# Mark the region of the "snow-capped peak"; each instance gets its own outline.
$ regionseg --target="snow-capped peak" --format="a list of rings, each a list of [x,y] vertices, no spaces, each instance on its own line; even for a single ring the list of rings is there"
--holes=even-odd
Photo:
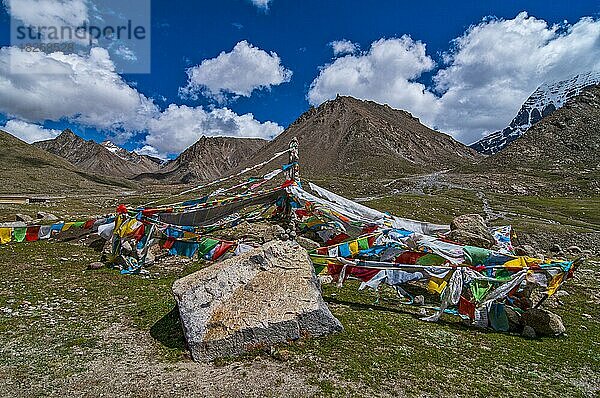
[[[534,124],[563,106],[569,98],[579,95],[581,91],[585,88],[593,85],[600,84],[600,70],[591,72],[579,74],[570,79],[546,83],[539,86],[525,102],[522,106],[517,115],[512,121],[509,126],[502,130],[491,134],[476,142],[470,145],[470,147],[484,154],[495,154],[512,142],[518,138]]]

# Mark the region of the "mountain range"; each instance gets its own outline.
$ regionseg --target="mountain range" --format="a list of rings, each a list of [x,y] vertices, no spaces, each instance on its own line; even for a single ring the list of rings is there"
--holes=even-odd
[[[243,138],[203,137],[173,160],[167,162],[123,149],[108,141],[100,144],[80,138],[70,130],[66,130],[56,138],[29,145],[6,133],[2,132],[0,150],[5,168],[19,171],[19,178],[4,178],[4,192],[55,191],[67,187],[132,186],[138,182],[166,184],[191,183],[212,180],[270,158],[276,153],[286,150],[294,137],[299,141],[301,176],[307,178],[373,182],[402,176],[409,178],[449,171],[455,175],[490,176],[526,174],[531,175],[577,175],[598,180],[600,174],[599,155],[600,86],[587,85],[593,75],[571,79],[570,90],[559,89],[541,90],[546,94],[526,103],[530,122],[536,108],[544,116],[493,156],[484,156],[447,135],[430,129],[409,113],[370,101],[340,96],[304,113],[282,133],[271,141]],[[260,172],[288,161],[284,156]]]
[[[91,140],[85,140],[75,134],[70,130],[64,130],[60,135],[53,139],[34,143],[36,147],[61,157],[65,159],[85,172],[108,176],[115,176],[125,178],[131,178],[142,173],[158,171],[162,163],[160,159],[127,151],[108,141],[99,144]]]
[[[130,188],[134,186],[130,182],[117,178],[98,175],[94,173],[88,173],[62,158],[32,145],[26,143],[6,132],[0,130],[0,189],[0,193],[11,194],[85,192],[102,192],[112,188]]]
[[[526,131],[539,121],[548,116],[561,107],[570,99],[578,95],[584,88],[595,85],[600,84],[600,71],[595,71],[577,75],[570,79],[554,82],[541,84],[525,102],[520,109],[517,115],[505,129],[491,134],[476,142],[469,146],[483,154],[491,155],[499,152],[522,135]]]

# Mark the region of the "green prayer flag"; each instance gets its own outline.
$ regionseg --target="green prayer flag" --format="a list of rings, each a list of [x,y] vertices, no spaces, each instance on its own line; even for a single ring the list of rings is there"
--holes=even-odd
[[[358,245],[360,250],[364,250],[369,249],[368,239],[365,237],[358,239]]]
[[[15,227],[13,230],[13,239],[17,242],[22,242],[25,240],[26,234],[26,227]]]
[[[483,282],[475,281],[471,286],[471,291],[476,301],[476,302],[480,302],[486,295],[490,289],[491,288],[488,283],[489,282]]]
[[[220,242],[217,240],[209,238],[207,238],[201,241],[199,245],[198,251],[203,255],[207,254],[209,252],[219,244]]]
[[[489,250],[472,246],[465,246],[463,249],[467,262],[474,266],[485,265],[486,260],[487,260],[491,253],[491,251]]]

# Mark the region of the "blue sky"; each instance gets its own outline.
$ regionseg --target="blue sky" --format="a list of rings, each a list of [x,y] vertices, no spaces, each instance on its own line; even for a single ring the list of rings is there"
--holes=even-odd
[[[316,105],[340,92],[406,109],[421,118],[424,123],[467,143],[508,123],[526,97],[541,83],[600,68],[600,4],[596,1],[441,1],[419,2],[397,1],[303,1],[271,0],[266,7],[247,0],[197,1],[153,0],[152,6],[151,74],[114,74],[120,88],[127,86],[128,97],[114,101],[127,111],[122,115],[109,104],[118,91],[96,92],[87,87],[97,70],[64,83],[49,81],[42,85],[39,81],[57,78],[40,74],[35,83],[40,85],[33,94],[27,90],[32,81],[13,76],[0,66],[0,125],[29,141],[52,136],[58,130],[69,127],[84,137],[100,141],[108,137],[131,149],[154,150],[164,156],[173,156],[202,135],[262,136],[269,139],[292,122],[311,105]],[[93,102],[86,107],[76,101],[72,114],[65,103],[36,113],[40,107],[53,107],[6,96],[43,95],[42,88],[49,88],[46,97],[52,103],[69,89],[73,96],[84,98],[91,92],[103,113],[110,116],[107,124],[95,114]],[[201,69],[190,96],[181,91],[191,83],[186,71],[224,53],[231,53],[237,44],[242,55],[213,62],[213,69]],[[243,54],[264,65],[264,74],[252,81],[254,70],[238,73],[238,82],[224,71],[238,61],[247,67]],[[0,16],[0,42],[7,54],[10,43],[9,15],[6,0]],[[334,55],[331,43],[345,39],[354,46],[353,52]],[[115,58],[115,54],[98,54],[93,69]],[[47,60],[35,58],[36,65],[43,68]],[[144,97],[137,103],[131,102],[138,94]],[[178,141],[179,145],[165,145],[168,140]],[[93,0],[77,0],[90,6]],[[545,60],[557,54],[551,64]],[[68,66],[74,62],[60,58]],[[206,89],[207,78],[212,91]]]

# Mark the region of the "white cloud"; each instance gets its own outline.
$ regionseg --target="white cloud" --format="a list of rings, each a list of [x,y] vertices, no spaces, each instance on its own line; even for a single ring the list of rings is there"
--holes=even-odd
[[[317,105],[329,99],[335,98],[336,94],[349,95],[363,99],[369,99],[399,108],[406,109],[425,115],[437,106],[436,99],[432,93],[427,92],[424,85],[413,80],[425,72],[432,70],[435,65],[433,59],[426,54],[426,48],[424,43],[412,39],[407,35],[400,38],[381,39],[373,43],[368,52],[355,55],[347,55],[322,68],[317,78],[312,82],[308,95],[308,99],[311,104]]]
[[[256,120],[251,113],[239,115],[227,108],[218,108],[208,111],[200,107],[189,107],[185,105],[179,105],[171,104],[159,117],[150,120],[145,144],[155,149],[157,153],[164,155],[180,153],[203,136],[225,136],[241,138],[259,138],[270,139],[282,132],[284,128],[275,123],[268,121],[262,123]],[[147,151],[152,150],[147,147]]]
[[[39,123],[48,120],[57,121],[63,119],[84,125],[115,132],[117,140],[123,140],[129,137],[131,132],[144,130],[148,119],[159,113],[154,103],[125,82],[116,71],[107,51],[101,48],[93,48],[88,56],[80,56],[75,54],[27,52],[15,47],[0,48],[0,113],[29,122]]]
[[[454,40],[451,50],[443,55],[444,65],[434,76],[434,87],[430,90],[414,80],[434,67],[434,62],[425,52],[425,45],[406,36],[399,39],[382,39],[373,43],[367,53],[345,56],[323,67],[311,85],[307,96],[311,104],[317,105],[339,93],[372,100],[410,111],[428,125],[452,134],[461,141],[469,143],[481,137],[483,133],[492,132],[506,127],[527,97],[542,83],[569,78],[579,73],[600,69],[600,21],[585,17],[573,25],[550,26],[544,21],[522,13],[509,20],[488,18],[470,28],[460,37]]]
[[[274,0],[250,0],[255,6],[259,8],[264,10],[268,10],[270,3]]]
[[[46,129],[42,126],[18,120],[9,120],[1,129],[28,143],[36,142],[56,138],[62,131],[51,129]]]
[[[119,45],[115,51],[115,55],[119,56],[120,57],[126,61],[133,62],[137,61],[138,59],[136,55],[131,49],[126,46],[122,45]]]
[[[22,22],[24,26],[31,27],[35,35],[39,34],[43,42],[48,41],[53,42],[57,41],[56,36],[50,40],[46,33],[49,28],[55,28],[59,30],[63,27],[77,28],[90,20],[88,0],[3,0],[7,10],[11,17]],[[79,44],[87,45],[91,42],[98,42],[85,32],[80,32],[79,36],[75,36],[67,41],[74,41]]]
[[[168,159],[165,154],[161,154],[157,149],[149,145],[144,145],[144,146],[140,148],[135,150],[134,152],[140,155],[144,155],[153,157],[158,158],[163,160],[167,160]]]
[[[188,83],[186,87],[180,89],[181,95],[195,97],[200,93],[206,96],[222,102],[230,95],[249,97],[254,90],[266,89],[290,81],[293,72],[283,66],[279,57],[274,51],[270,53],[253,46],[244,40],[237,43],[230,53],[222,52],[215,58],[203,60],[201,64],[187,69]]]
[[[21,20],[24,24],[34,26],[71,26],[75,27],[79,26],[84,22],[89,20],[87,0],[3,0],[6,6],[8,11],[13,18]]]
[[[338,56],[348,54],[353,54],[360,50],[360,46],[357,44],[345,39],[339,40],[330,42],[329,44],[332,48],[334,56]]]
[[[550,26],[543,20],[521,13],[512,20],[489,19],[469,28],[464,35],[454,40],[454,48],[444,56],[448,66],[438,72],[434,79],[436,89],[442,93],[440,111],[436,118],[436,124],[443,130],[451,133],[464,142],[472,142],[486,133],[500,130],[508,125],[524,101],[540,84],[568,78],[580,73],[600,69],[600,21],[589,18],[582,19],[574,25]]]

